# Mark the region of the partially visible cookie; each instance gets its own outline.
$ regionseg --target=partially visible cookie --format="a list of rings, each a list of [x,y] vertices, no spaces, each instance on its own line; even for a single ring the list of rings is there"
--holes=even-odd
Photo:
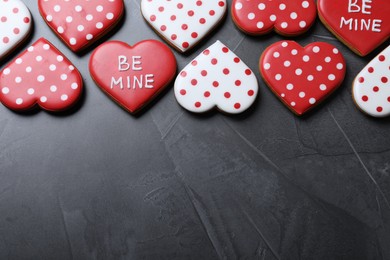
[[[12,0],[8,1],[4,0],[0,0],[0,60],[3,58],[19,45],[27,38],[30,33],[32,26],[32,22],[31,15],[28,9],[24,3],[20,0]]]
[[[343,56],[336,47],[330,44],[322,42],[315,42],[303,47],[294,41],[280,41],[268,47],[261,56],[259,65],[261,74],[269,87],[282,102],[292,111],[297,115],[303,115],[323,101],[340,86],[344,79],[346,71],[346,64]]]
[[[180,72],[175,82],[175,95],[178,102],[181,106],[190,111],[196,113],[204,113],[216,107],[220,111],[230,114],[236,114],[241,113],[248,109],[254,102],[258,93],[258,83],[254,74],[246,64],[221,42],[217,41],[198,56]]]
[[[115,26],[121,19],[124,12],[124,5],[123,0],[92,0],[94,1],[78,0],[67,1],[61,0],[38,0],[39,10],[44,20],[57,35],[72,51],[77,52],[81,51],[88,47],[115,27]]]
[[[353,99],[360,110],[369,115],[375,117],[385,117],[390,115],[390,46],[389,46],[370,62],[356,77],[353,84]]]
[[[169,0],[141,0],[141,10],[145,19],[154,30],[165,40],[176,49],[181,52],[185,52],[189,50],[193,47],[215,28],[222,20],[225,15],[227,8],[226,0]]]
[[[46,39],[41,38],[18,56],[0,72],[0,99],[2,103],[10,109],[17,111],[23,111],[31,109],[36,106],[38,106],[45,110],[56,112],[68,109],[74,105],[79,100],[83,87],[83,82],[80,73],[68,59]]]
[[[262,35],[268,33],[273,30],[282,35],[289,36],[294,36],[299,35],[307,31],[313,24],[316,18],[317,12],[316,6],[314,0],[276,0],[272,1],[262,0],[233,0],[231,10],[233,20],[238,27],[247,34],[256,35]]]

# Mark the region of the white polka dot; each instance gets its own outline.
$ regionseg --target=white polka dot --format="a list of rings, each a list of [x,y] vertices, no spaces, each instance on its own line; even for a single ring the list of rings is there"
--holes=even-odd
[[[304,92],[300,92],[299,95],[300,98],[304,98],[306,95],[306,93]]]
[[[306,62],[307,62],[311,59],[310,58],[308,55],[304,55],[303,57],[303,61]]]
[[[281,10],[285,10],[286,9],[286,5],[282,3],[282,4],[279,5],[279,9]]]
[[[68,69],[69,67],[69,70],[73,71],[75,68],[73,65],[69,65]]]
[[[308,81],[313,81],[314,80],[314,76],[313,75],[309,75],[307,78]]]
[[[320,90],[325,91],[327,88],[328,87],[324,84],[321,84],[320,86]]]
[[[49,66],[49,68],[51,71],[55,71],[56,69],[56,65],[52,64]]]
[[[326,57],[325,60],[325,62],[329,63],[330,61],[331,63],[331,58],[330,57]]]
[[[29,88],[27,91],[27,92],[29,95],[33,95],[35,92],[36,91],[32,88]]]
[[[32,71],[32,67],[31,66],[27,66],[29,67],[26,67],[25,71],[28,73],[30,73]]]
[[[51,15],[47,15],[46,18],[46,19],[48,22],[52,22],[53,18]]]
[[[270,63],[265,63],[264,65],[264,69],[267,70],[269,70],[271,66]]]
[[[57,57],[57,61],[60,62],[62,62],[64,60],[63,56],[59,55]]]
[[[103,27],[103,23],[99,22],[97,23],[96,24],[96,28],[98,29],[102,29]]]
[[[43,82],[45,79],[46,78],[42,75],[39,75],[37,78],[38,83],[39,82]]]
[[[276,21],[277,18],[276,15],[272,14],[270,17],[271,22],[272,21]]]
[[[107,12],[106,17],[108,20],[112,20],[114,18],[114,14],[112,13],[108,13]]]
[[[292,55],[297,55],[298,51],[295,49],[294,48],[291,52]]]
[[[61,74],[60,79],[61,77],[61,80],[65,81],[68,77],[66,74]]]
[[[341,63],[339,63],[336,65],[337,69],[342,70],[344,67],[345,66]]]
[[[288,43],[287,42],[283,42],[282,45],[282,47],[287,47],[288,45]]]
[[[73,21],[73,17],[69,16],[66,17],[66,22],[69,23],[71,23]]]
[[[303,1],[302,4],[303,9],[304,8],[308,8],[309,6],[309,2],[307,1]]]
[[[75,45],[77,42],[78,41],[74,38],[70,38],[70,41],[69,41],[71,45]]]
[[[75,11],[77,12],[81,12],[82,10],[82,6],[78,5],[75,6]]]
[[[69,97],[65,94],[63,94],[62,96],[61,94],[61,99],[62,101],[66,101],[68,98]]]
[[[8,87],[4,87],[3,89],[2,87],[2,93],[4,94],[8,94],[10,91]]]
[[[50,49],[50,45],[48,44],[44,44],[43,47],[44,50],[49,50]]]
[[[17,98],[16,100],[16,104],[19,105],[21,105],[23,103],[23,99],[21,98]]]
[[[238,2],[238,3],[235,4],[235,9],[237,10],[241,10],[243,6],[243,4]]]
[[[58,27],[57,28],[57,32],[61,34],[64,33],[64,28],[60,26]]]
[[[313,51],[314,53],[318,53],[320,50],[321,49],[317,46],[315,46],[314,48],[313,46]]]
[[[319,64],[316,68],[317,71],[322,71],[323,67],[320,65]]]
[[[31,45],[27,50],[29,51],[27,52],[32,52],[34,49],[33,45],[32,47]]]
[[[78,31],[81,32],[85,30],[83,29],[85,29],[83,25],[78,25],[77,28]]]
[[[282,75],[280,74],[276,74],[275,77],[276,80],[278,81],[282,79]]]
[[[77,89],[78,87],[78,83],[72,83],[71,86],[72,89]]]
[[[24,61],[20,58],[19,58],[18,59],[17,58],[15,62],[16,64],[20,64]]]
[[[248,15],[248,19],[251,20],[253,20],[255,18],[255,14],[253,13],[249,13]]]
[[[103,7],[102,5],[98,5],[96,8],[97,13],[98,12],[102,12],[104,8]]]
[[[60,5],[55,5],[53,9],[54,9],[55,12],[59,12],[61,9]]]
[[[86,17],[87,22],[88,21],[92,21],[93,20],[93,16],[90,14],[89,13]]]
[[[43,57],[41,56],[37,56],[36,58],[36,62],[37,61],[39,62],[43,60]]]
[[[334,48],[333,51],[334,54],[338,54],[339,53],[338,49]]]
[[[296,12],[292,12],[290,15],[290,18],[294,20],[297,18],[297,13]]]
[[[295,74],[299,76],[300,75],[302,74],[302,69],[299,69],[299,68],[295,70]]]
[[[280,57],[280,53],[278,52],[274,52],[273,55],[273,57],[278,58]]]
[[[22,82],[22,78],[20,77],[16,77],[15,80],[16,83],[21,83]]]
[[[50,91],[52,92],[56,92],[57,91],[57,87],[55,85],[51,85],[53,86],[50,86]]]
[[[89,40],[93,39],[93,35],[91,34],[87,34],[86,37],[87,40]]]
[[[40,98],[40,100],[43,104],[44,103],[47,101],[47,97],[43,96]]]
[[[314,98],[310,98],[309,101],[310,104],[315,104],[316,103],[316,99]]]
[[[283,28],[287,28],[288,27],[288,23],[287,22],[283,22],[282,24],[281,22],[281,27]]]
[[[284,92],[283,94],[282,92],[281,97],[283,97],[284,99],[285,95]]]
[[[329,74],[328,77],[329,80],[331,81],[335,80],[335,75],[333,74]]]
[[[295,102],[291,102],[291,106],[295,107],[294,106],[297,104]]]
[[[287,60],[287,61],[284,62],[284,66],[287,67],[289,67],[291,64],[291,62]]]
[[[266,7],[264,3],[260,3],[258,6],[259,11],[260,10],[264,10]]]
[[[288,83],[286,87],[287,89],[288,90],[292,90],[294,87],[294,85],[290,83],[289,84]]]
[[[260,29],[264,27],[264,23],[263,22],[259,22],[255,25],[258,26],[256,27]]]
[[[301,21],[300,20],[299,25],[301,28],[305,28],[306,26],[306,22],[305,21]]]
[[[3,74],[5,75],[9,75],[11,71],[9,68],[5,68],[7,69],[4,69]]]

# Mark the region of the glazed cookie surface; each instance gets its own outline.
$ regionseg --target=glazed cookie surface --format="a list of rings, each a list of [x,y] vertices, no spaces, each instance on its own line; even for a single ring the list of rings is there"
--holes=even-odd
[[[141,5],[142,13],[145,19],[155,31],[174,47],[181,52],[185,52],[190,49],[209,33],[221,22],[226,12],[226,0],[147,0],[142,0]]]
[[[201,113],[206,112],[216,107],[221,111],[230,114],[238,114],[248,109],[254,102],[258,93],[258,83],[254,74],[245,63],[220,41],[218,41],[205,50],[181,71],[175,82],[175,95],[178,102],[181,106],[190,111],[196,113]]]
[[[90,59],[89,68],[91,76],[98,86],[117,103],[126,110],[131,113],[136,113],[156,97],[161,91],[165,89],[174,78],[176,71],[176,59],[169,47],[159,41],[153,40],[146,40],[131,46],[123,42],[115,41],[107,42],[99,46],[93,53]]]
[[[26,39],[28,36],[32,27],[32,22],[31,15],[28,9],[25,5],[21,0],[14,0],[10,1],[0,0],[0,60],[8,54]]]
[[[261,74],[269,87],[282,102],[292,111],[298,115],[302,115],[320,103],[341,85],[344,79],[346,71],[346,64],[342,54],[333,45],[322,42],[316,42],[303,47],[294,41],[280,41],[268,47],[261,56],[259,65]]]
[[[3,104],[9,108],[16,111],[23,111],[28,110],[37,105],[45,110],[56,112],[68,109],[78,101],[82,91],[83,83],[80,73],[66,57],[49,42],[46,39],[42,38],[37,41],[3,69],[0,73],[0,99]]]
[[[234,23],[243,31],[252,35],[262,35],[274,30],[280,34],[288,36],[292,36],[301,34],[307,31],[313,24],[315,20],[317,12],[316,6],[314,0],[276,0],[272,1],[262,0],[234,0],[232,3],[232,15]]]
[[[374,117],[384,117],[390,115],[390,46],[389,46],[369,63],[357,76],[353,84],[353,97],[356,104],[363,112]]]
[[[390,35],[390,0],[318,0],[318,11],[321,20],[331,32],[352,50],[361,56],[367,55],[388,39]]]
[[[39,10],[44,20],[57,35],[72,51],[77,52],[86,48],[113,28],[120,20],[124,11],[124,5],[123,0],[95,0],[91,1],[87,0],[74,0],[70,1],[58,0],[38,0]]]

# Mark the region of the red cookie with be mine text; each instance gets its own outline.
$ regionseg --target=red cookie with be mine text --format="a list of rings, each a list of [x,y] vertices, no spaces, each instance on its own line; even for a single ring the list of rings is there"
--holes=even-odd
[[[83,83],[80,73],[69,60],[46,39],[41,38],[17,57],[0,72],[0,99],[3,104],[9,108],[16,111],[23,111],[31,109],[36,106],[38,106],[45,110],[55,112],[65,110],[71,107],[78,101],[82,91]]]
[[[312,0],[275,0],[271,1],[265,0],[233,0],[232,5],[232,15],[234,23],[243,31],[252,35],[262,35],[274,30],[281,35],[292,36],[301,34],[307,31],[313,24],[316,18],[317,12],[315,2]]]
[[[77,52],[82,51],[111,30],[120,20],[124,12],[124,5],[123,0],[73,0],[69,1],[59,0],[38,0],[39,10],[44,20],[57,35],[72,51]]]
[[[297,115],[302,115],[320,103],[325,99],[340,86],[344,79],[346,71],[346,66],[344,58],[337,48],[330,44],[322,42],[316,42],[303,47],[294,41],[280,41],[268,47],[261,56],[259,65],[262,76],[270,88],[287,107]]]

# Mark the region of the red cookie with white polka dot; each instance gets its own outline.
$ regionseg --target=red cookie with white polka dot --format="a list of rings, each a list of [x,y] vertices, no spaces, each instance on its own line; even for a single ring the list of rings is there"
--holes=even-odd
[[[219,110],[228,114],[236,114],[241,113],[248,109],[254,102],[258,93],[258,83],[254,74],[247,65],[219,40],[204,51],[182,70],[176,79],[174,88],[177,101],[181,106],[190,111],[196,113],[204,113],[216,107]]]
[[[225,15],[227,7],[226,0],[146,0],[142,0],[141,5],[141,10],[145,19],[154,30],[172,46],[180,52],[185,52],[193,47],[203,38],[209,33],[221,22]]]
[[[297,115],[303,115],[325,99],[340,86],[344,79],[346,71],[346,64],[343,56],[336,47],[330,44],[322,42],[316,42],[303,47],[294,41],[280,41],[268,47],[261,56],[259,65],[261,74],[269,87],[282,102],[292,111]]]
[[[41,38],[9,64],[0,72],[0,99],[3,104],[9,108],[16,111],[25,111],[38,106],[45,110],[55,112],[62,111],[68,109],[78,101],[82,90],[83,84],[81,76],[78,71],[66,57],[49,42],[45,39]]]
[[[115,27],[122,17],[124,12],[124,5],[123,0],[95,0],[91,1],[87,0],[74,0],[70,1],[58,0],[38,0],[39,10],[43,18],[49,26],[63,41],[72,51],[77,52],[81,51],[88,47]]]
[[[22,1],[18,0],[0,0],[0,60],[3,58],[19,45],[27,38],[30,33],[32,26],[31,14],[28,9]]]
[[[375,117],[383,117],[390,116],[390,45],[368,64],[357,76],[353,84],[353,99],[360,110],[369,115]]]
[[[244,32],[253,35],[262,35],[268,33],[273,30],[282,35],[289,36],[293,36],[301,34],[307,31],[313,24],[316,18],[317,12],[315,2],[312,0],[275,0],[271,1],[265,0],[233,0],[232,5],[232,18],[236,25]]]

